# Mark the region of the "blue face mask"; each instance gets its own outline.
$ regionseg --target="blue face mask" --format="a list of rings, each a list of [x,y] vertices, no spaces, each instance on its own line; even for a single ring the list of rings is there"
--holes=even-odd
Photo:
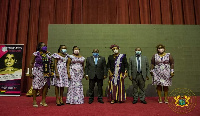
[[[67,53],[67,49],[62,49],[61,52],[63,53]]]
[[[93,55],[96,59],[99,55],[99,53],[93,53]]]
[[[135,52],[137,56],[141,55],[141,51],[137,51]]]

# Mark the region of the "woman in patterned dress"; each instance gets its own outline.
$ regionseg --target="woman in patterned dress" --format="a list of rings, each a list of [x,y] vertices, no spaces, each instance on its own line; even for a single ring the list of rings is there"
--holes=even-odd
[[[49,85],[50,87],[50,79],[44,77],[50,77],[50,69],[48,73],[44,73],[43,67],[44,63],[47,63],[48,65],[48,67],[50,67],[51,61],[51,57],[47,51],[47,47],[44,42],[40,42],[37,46],[37,51],[33,53],[31,60],[29,71],[30,73],[30,77],[34,79],[32,80],[33,92],[33,107],[38,107],[36,99],[36,94],[39,89],[43,89],[42,96],[42,100],[40,104],[43,106],[49,106],[46,103],[46,96],[48,88]],[[32,68],[33,66],[33,70],[32,72]]]
[[[80,49],[76,46],[74,46],[73,49],[73,55],[70,55],[68,61],[67,65],[68,77],[70,79],[69,82],[69,86],[67,96],[66,103],[69,104],[83,104],[84,102],[83,87],[82,83],[82,79],[84,76],[84,64],[85,58],[79,54]]]
[[[168,92],[168,86],[171,86],[172,84],[172,79],[171,79],[174,75],[174,60],[170,53],[166,53],[165,50],[165,46],[161,44],[160,44],[156,46],[157,50],[157,53],[154,55],[153,56],[151,62],[151,74],[153,77],[153,85],[157,85],[157,93],[159,97],[158,103],[162,103],[162,98],[161,93],[163,89],[164,92],[164,102],[167,103],[168,103],[168,98],[167,100]]]
[[[53,85],[55,85],[56,102],[56,105],[59,106],[64,105],[63,101],[63,97],[64,87],[68,87],[68,83],[67,66],[67,62],[68,58],[67,49],[65,45],[60,45],[59,50],[58,48],[58,53],[55,53],[51,56],[54,58],[55,66],[55,74],[56,78],[53,78]],[[59,87],[60,89],[60,100],[59,97]]]

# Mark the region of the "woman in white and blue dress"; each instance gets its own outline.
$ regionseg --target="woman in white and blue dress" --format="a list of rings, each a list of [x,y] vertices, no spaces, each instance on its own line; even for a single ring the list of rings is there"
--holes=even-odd
[[[55,66],[55,77],[53,79],[52,83],[55,87],[56,101],[56,105],[59,106],[64,105],[63,98],[64,87],[68,87],[68,82],[67,65],[68,56],[67,51],[67,47],[64,45],[60,45],[59,50],[58,48],[58,53],[55,53],[51,56],[54,58]],[[59,96],[59,89],[60,91],[60,99]]]
[[[67,67],[69,82],[69,86],[67,96],[66,103],[69,104],[83,104],[84,102],[83,87],[82,83],[82,79],[84,76],[84,64],[85,58],[79,54],[80,49],[76,46],[74,46],[73,49],[73,55],[70,55],[68,60]]]

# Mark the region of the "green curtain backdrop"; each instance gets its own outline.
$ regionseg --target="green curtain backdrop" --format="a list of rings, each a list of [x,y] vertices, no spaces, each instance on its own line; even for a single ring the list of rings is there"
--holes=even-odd
[[[161,44],[159,43],[166,45],[166,52],[169,52],[174,57],[175,63],[175,75],[173,78],[172,86],[170,87],[170,91],[176,88],[187,88],[192,90],[196,95],[200,95],[200,87],[198,86],[200,81],[200,64],[199,60],[200,54],[199,55],[200,41],[200,25],[139,25],[135,24],[130,25],[124,24],[92,24],[88,25],[84,24],[50,24],[48,28],[48,50],[53,53],[57,52],[59,45],[66,45],[69,54],[72,54],[72,47],[76,45],[80,47],[80,54],[86,58],[92,55],[92,50],[97,47],[100,51],[100,55],[106,58],[113,52],[108,48],[112,44],[116,44],[120,46],[120,53],[123,53],[127,55],[127,60],[129,60],[130,56],[134,55],[134,50],[137,46],[142,48],[142,54],[148,57],[149,63],[152,57],[156,52],[156,45]],[[152,79],[150,76],[150,80],[146,81],[146,96],[156,96],[155,87],[151,85]],[[132,87],[132,83],[127,77],[125,80],[125,86],[127,91],[127,95],[131,97]],[[88,96],[89,82],[83,79],[84,92],[85,96]],[[108,84],[108,78],[104,80],[103,92],[105,97],[106,88]],[[49,90],[49,95],[54,95],[54,89]]]

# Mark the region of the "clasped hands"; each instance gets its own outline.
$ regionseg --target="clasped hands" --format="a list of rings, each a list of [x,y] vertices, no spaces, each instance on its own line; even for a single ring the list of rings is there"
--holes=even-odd
[[[123,77],[124,80],[126,77],[128,77],[128,74],[126,70]],[[112,78],[113,78],[113,74],[114,75],[110,70],[109,73],[109,77]]]

